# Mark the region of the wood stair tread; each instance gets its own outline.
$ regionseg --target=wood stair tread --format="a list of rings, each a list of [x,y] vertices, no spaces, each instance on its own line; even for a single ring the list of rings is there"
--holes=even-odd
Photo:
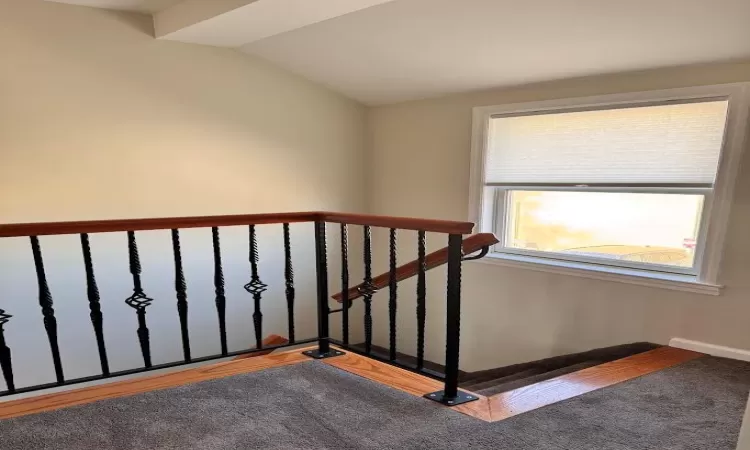
[[[539,373],[525,377],[498,383],[486,387],[479,390],[474,390],[473,392],[487,397],[516,389],[520,388],[568,374],[599,365],[601,361],[587,361],[550,371]]]
[[[505,376],[488,380],[472,382],[461,383],[461,388],[469,390],[478,393],[485,389],[490,388],[505,383],[510,382],[540,374],[546,372],[540,368],[530,368],[519,372]]]

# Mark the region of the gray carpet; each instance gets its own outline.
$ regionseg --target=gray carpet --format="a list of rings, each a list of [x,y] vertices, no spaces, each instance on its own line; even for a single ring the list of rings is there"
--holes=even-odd
[[[734,450],[750,385],[750,364],[706,357],[497,423],[485,423],[420,398],[396,391],[315,361],[55,411],[0,421],[0,446],[3,450],[60,449],[203,449],[444,449],[453,448],[541,450],[561,449],[622,450],[657,449]]]

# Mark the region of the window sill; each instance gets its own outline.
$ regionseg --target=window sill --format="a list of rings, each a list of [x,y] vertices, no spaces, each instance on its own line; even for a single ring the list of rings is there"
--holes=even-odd
[[[576,276],[593,279],[619,282],[709,295],[719,295],[722,286],[698,281],[694,276],[653,272],[625,268],[604,266],[582,263],[545,259],[533,257],[494,252],[489,254],[484,258],[475,261],[479,263],[532,270],[551,273]]]

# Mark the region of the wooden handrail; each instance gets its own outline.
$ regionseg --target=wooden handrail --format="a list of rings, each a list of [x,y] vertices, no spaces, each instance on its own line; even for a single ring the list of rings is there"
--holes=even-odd
[[[464,256],[481,250],[484,248],[498,243],[500,241],[491,233],[481,233],[464,238],[462,244]],[[426,255],[425,260],[427,270],[429,270],[447,263],[448,259],[448,246]],[[396,278],[398,282],[417,275],[418,271],[418,260],[413,260],[396,268]],[[386,272],[373,278],[372,283],[376,290],[382,289],[388,286],[389,282],[389,272]],[[348,300],[351,301],[363,296],[359,289],[363,287],[363,283],[349,289],[348,294]],[[343,303],[343,293],[339,292],[331,297],[340,303]]]
[[[161,218],[114,220],[10,224],[0,225],[0,237],[17,237],[51,235],[89,233],[176,229],[261,224],[312,222],[320,220],[335,223],[343,223],[402,229],[419,230],[433,232],[469,234],[473,227],[472,223],[424,219],[322,212],[293,212],[287,213],[211,216]]]
[[[438,220],[385,216],[354,214],[336,213],[322,212],[322,220],[327,222],[351,224],[356,225],[366,225],[399,229],[418,230],[433,232],[463,234],[468,234],[472,232],[474,224],[470,222],[462,222]]]
[[[113,220],[70,222],[35,223],[0,225],[0,237],[14,237],[68,234],[156,230],[162,230],[222,226],[303,222],[315,221],[319,214],[315,212],[295,212],[289,213],[238,215],[186,217]]]

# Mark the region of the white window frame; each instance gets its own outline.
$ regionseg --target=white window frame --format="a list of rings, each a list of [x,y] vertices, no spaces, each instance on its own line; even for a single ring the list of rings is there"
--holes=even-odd
[[[496,208],[502,208],[503,195],[494,195],[495,190],[489,189],[485,180],[485,163],[489,141],[488,127],[492,118],[505,115],[616,107],[639,106],[712,99],[729,101],[727,119],[716,179],[712,188],[690,187],[664,188],[660,189],[617,186],[595,188],[575,186],[539,187],[533,185],[503,186],[504,190],[556,190],[615,192],[679,192],[705,195],[693,269],[682,269],[654,264],[617,261],[614,265],[603,259],[497,246],[482,261],[486,263],[625,282],[718,295],[719,291],[719,270],[734,187],[743,150],[747,143],[746,139],[750,104],[750,82],[721,85],[706,86],[524,103],[477,107],[473,109],[473,119],[469,211],[469,220],[477,224],[480,232],[494,232],[501,240],[505,237],[504,222],[505,214],[495,214]]]

